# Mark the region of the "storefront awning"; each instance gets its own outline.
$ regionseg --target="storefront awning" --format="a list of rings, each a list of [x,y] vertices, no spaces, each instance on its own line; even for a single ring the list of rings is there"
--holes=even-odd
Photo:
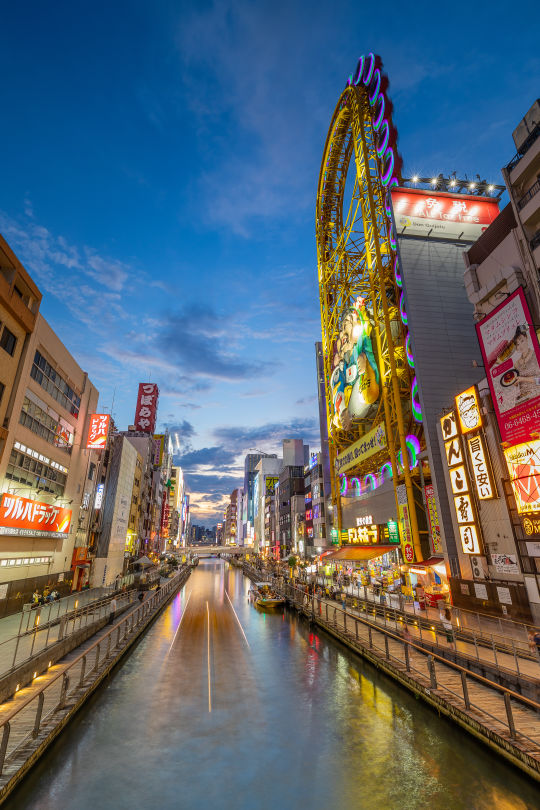
[[[434,556],[422,561],[418,562],[411,563],[411,567],[417,567],[426,568],[431,567],[444,562],[444,558]]]
[[[323,563],[338,561],[356,561],[367,560],[379,557],[393,550],[399,549],[399,545],[365,545],[345,546],[327,555],[323,558]]]

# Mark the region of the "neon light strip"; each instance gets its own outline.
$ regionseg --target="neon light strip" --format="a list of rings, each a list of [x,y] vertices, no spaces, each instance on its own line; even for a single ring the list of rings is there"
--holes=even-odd
[[[408,317],[406,312],[404,308],[404,294],[402,291],[400,298],[400,311],[401,319],[404,325],[408,325]]]
[[[415,375],[412,385],[411,390],[411,403],[414,420],[418,422],[423,422],[423,417],[420,403],[419,399],[417,379]]]
[[[371,489],[372,490],[376,489],[378,485],[376,476],[372,474],[367,474],[364,478],[364,486],[367,488],[369,484]]]
[[[356,495],[360,495],[362,492],[361,483],[359,479],[355,477],[350,480],[351,489],[352,488]]]
[[[374,132],[378,132],[378,131],[381,126],[383,120],[385,109],[385,97],[380,93],[375,105],[375,109],[378,101],[380,100],[381,102],[379,113],[377,119],[373,121],[373,128]]]
[[[385,152],[383,160],[383,166],[387,164],[387,168],[385,172],[381,176],[381,180],[383,187],[387,186],[393,173],[394,169],[394,153],[391,147],[388,147]],[[396,246],[394,243],[394,250]]]
[[[403,281],[402,276],[399,270],[399,259],[397,255],[396,255],[394,263],[394,273],[395,279],[397,286],[401,288],[403,284]]]
[[[340,476],[341,480],[340,495],[345,496],[347,492],[348,486],[348,480],[345,474],[341,472]]]
[[[406,352],[407,360],[410,367],[413,368],[415,364],[413,354],[411,348],[411,340],[410,335],[411,334],[407,333],[405,344],[405,348]]]
[[[390,462],[386,462],[381,466],[380,470],[379,485],[382,485],[384,482],[384,480],[388,480],[392,478],[393,474],[392,467]]]
[[[374,74],[374,78],[376,79],[375,87],[373,93],[369,98],[370,105],[373,106],[375,103],[379,94],[380,87],[381,83],[381,74],[379,69],[377,69]]]
[[[385,153],[387,148],[390,134],[390,129],[389,124],[387,119],[384,119],[381,128],[381,135],[385,130],[385,134],[383,138],[381,143],[376,147],[376,151],[379,158]]]
[[[370,84],[372,78],[375,65],[375,58],[373,53],[370,53],[367,58],[371,60],[369,71],[367,76],[363,78],[363,82],[366,87]]]

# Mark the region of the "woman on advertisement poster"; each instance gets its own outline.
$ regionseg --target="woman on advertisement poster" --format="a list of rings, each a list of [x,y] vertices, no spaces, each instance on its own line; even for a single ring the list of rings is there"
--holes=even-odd
[[[372,327],[363,299],[358,297],[352,306],[345,310],[341,319],[339,336],[335,344],[334,369],[331,379],[331,386],[334,408],[334,423],[339,427],[349,430],[353,421],[365,417],[379,397],[379,374],[373,350],[371,338]]]
[[[540,430],[540,349],[523,290],[521,286],[476,326],[503,443],[513,445],[530,440]]]

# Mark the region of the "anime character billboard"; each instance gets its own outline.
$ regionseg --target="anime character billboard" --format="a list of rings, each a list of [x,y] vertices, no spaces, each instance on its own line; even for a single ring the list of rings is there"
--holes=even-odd
[[[354,421],[367,417],[380,395],[380,384],[379,372],[374,354],[371,336],[373,328],[363,298],[359,297],[344,311],[341,318],[339,335],[335,343],[333,353],[333,369],[330,380],[333,405],[333,422],[336,427],[348,430]]]

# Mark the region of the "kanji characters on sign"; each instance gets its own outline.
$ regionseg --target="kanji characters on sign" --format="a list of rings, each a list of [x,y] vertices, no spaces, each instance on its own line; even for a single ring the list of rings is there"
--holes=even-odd
[[[88,449],[104,449],[106,445],[110,421],[110,415],[106,414],[92,414],[90,417],[90,421],[86,447]]]
[[[139,386],[137,403],[134,422],[136,430],[145,432],[150,434],[154,433],[155,428],[159,390],[157,384],[151,383],[140,383]]]

